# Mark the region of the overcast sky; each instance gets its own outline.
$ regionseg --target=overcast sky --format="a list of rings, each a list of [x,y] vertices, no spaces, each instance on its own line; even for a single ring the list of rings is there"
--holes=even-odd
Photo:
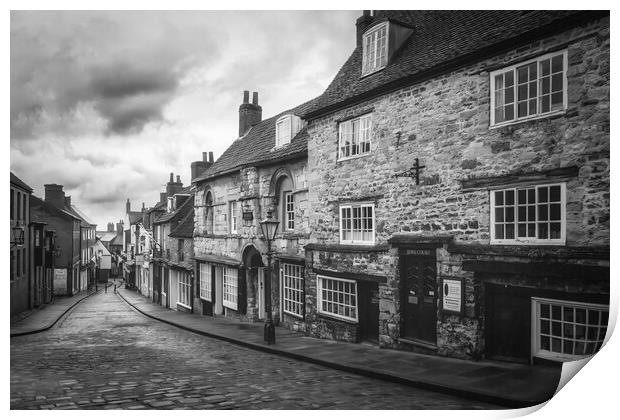
[[[238,132],[238,112],[243,90],[258,91],[264,119],[308,100],[323,92],[355,46],[355,20],[362,12],[300,12],[208,12],[30,12],[11,12],[11,60],[10,165],[13,172],[32,187],[36,195],[43,199],[45,183],[62,184],[74,203],[104,231],[108,221],[116,221],[124,217],[125,199],[130,198],[134,210],[155,205],[171,173],[179,174],[185,186],[190,182],[190,162],[202,159],[202,151],[213,151],[216,158],[232,143]]]

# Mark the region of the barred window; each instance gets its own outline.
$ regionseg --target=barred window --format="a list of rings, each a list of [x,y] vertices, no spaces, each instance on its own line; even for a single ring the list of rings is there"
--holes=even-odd
[[[338,129],[339,147],[339,160],[341,160],[363,155],[370,153],[371,143],[371,113],[366,115],[339,123]]]
[[[238,310],[238,269],[233,267],[225,266],[227,267],[223,267],[223,304],[227,307],[234,310]]]
[[[542,243],[565,244],[565,225],[566,221],[565,208],[565,183],[561,184],[543,185],[492,191],[491,196],[491,243],[497,244]]]
[[[532,118],[564,110],[567,106],[567,79],[567,51],[556,53],[548,54],[532,60],[492,72],[490,76],[492,89],[491,102],[491,125]]]
[[[284,191],[285,211],[284,217],[285,215],[284,225],[285,229],[290,230],[294,230],[295,224],[294,195],[289,191],[285,192]]]
[[[346,243],[374,244],[375,237],[374,224],[374,204],[363,204],[359,205],[340,205],[340,243]]]
[[[304,277],[303,266],[293,264],[283,263],[281,270],[282,282],[283,310],[284,312],[295,316],[304,317]]]
[[[191,282],[189,274],[185,272],[180,272],[178,278],[178,303],[184,306],[191,308]]]
[[[327,314],[335,317],[353,321],[358,321],[357,294],[357,285],[355,281],[321,276],[317,276],[317,281],[318,309],[319,313]]]
[[[532,298],[533,320],[533,356],[561,361],[576,360],[593,354],[601,348],[606,334],[609,314],[609,307],[605,305],[536,298]]]
[[[200,298],[208,301],[212,301],[212,265],[208,263],[200,263],[200,275],[199,279],[200,285]]]
[[[363,51],[362,72],[362,76],[364,76],[384,68],[387,64],[388,29],[388,23],[386,22],[372,28],[363,35]]]

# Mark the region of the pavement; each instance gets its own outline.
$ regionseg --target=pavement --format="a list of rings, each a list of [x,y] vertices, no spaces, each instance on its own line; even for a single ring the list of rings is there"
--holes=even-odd
[[[85,299],[95,293],[100,292],[105,293],[105,284],[99,284],[97,292],[90,290],[77,293],[72,296],[63,297],[54,297],[53,302],[42,306],[42,307],[25,312],[11,318],[10,335],[12,337],[39,333],[50,329],[70,310]],[[112,282],[108,282],[108,292],[113,289]]]
[[[119,288],[119,296],[137,311],[151,318],[188,331],[222,340],[256,350],[324,366],[339,370],[428,390],[513,408],[527,407],[545,402],[553,396],[557,388],[561,374],[561,366],[527,365],[489,361],[468,361],[388,349],[383,349],[370,345],[340,342],[312,338],[281,327],[276,327],[276,345],[265,345],[263,339],[263,324],[234,321],[219,317],[204,316],[165,309],[136,292]]]

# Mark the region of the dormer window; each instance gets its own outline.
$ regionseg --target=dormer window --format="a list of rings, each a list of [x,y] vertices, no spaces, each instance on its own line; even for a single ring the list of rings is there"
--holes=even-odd
[[[388,22],[386,22],[369,29],[363,36],[363,51],[362,72],[362,76],[364,76],[380,70],[386,67],[388,59]]]
[[[290,143],[291,139],[303,128],[303,121],[298,117],[292,114],[288,114],[281,117],[276,121],[276,148],[284,145]]]

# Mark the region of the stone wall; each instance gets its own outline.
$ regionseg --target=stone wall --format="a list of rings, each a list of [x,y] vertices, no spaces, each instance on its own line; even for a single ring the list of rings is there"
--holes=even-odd
[[[609,132],[610,126],[609,19],[603,20],[527,44],[462,68],[332,113],[309,123],[308,170],[311,243],[339,244],[339,204],[345,202],[373,202],[375,206],[376,245],[384,244],[396,234],[413,234],[423,236],[452,235],[456,244],[490,244],[489,211],[489,191],[485,188],[463,190],[463,180],[542,172],[571,167],[576,167],[576,176],[566,179],[566,247],[609,247]],[[568,108],[560,115],[521,122],[490,129],[490,72],[543,54],[567,48]],[[444,315],[438,310],[438,354],[475,359],[484,348],[483,326],[484,320],[483,283],[471,272],[462,269],[462,255],[450,252],[444,247],[437,250],[438,280],[445,275],[463,279],[466,291],[464,316]],[[327,265],[331,270],[356,273],[357,266],[366,265],[366,270],[376,270],[373,258],[385,265],[387,285],[380,287],[380,341],[383,346],[398,347],[400,323],[397,250],[391,248],[378,258],[364,253],[336,253],[327,260],[315,253],[309,263],[307,293],[313,294],[312,269]],[[338,122],[372,111],[372,135],[371,154],[338,162]],[[419,185],[411,178],[393,176],[412,167],[417,157],[422,166]],[[309,320],[315,318],[312,298],[307,297]],[[326,336],[320,328],[308,328],[313,335]]]

